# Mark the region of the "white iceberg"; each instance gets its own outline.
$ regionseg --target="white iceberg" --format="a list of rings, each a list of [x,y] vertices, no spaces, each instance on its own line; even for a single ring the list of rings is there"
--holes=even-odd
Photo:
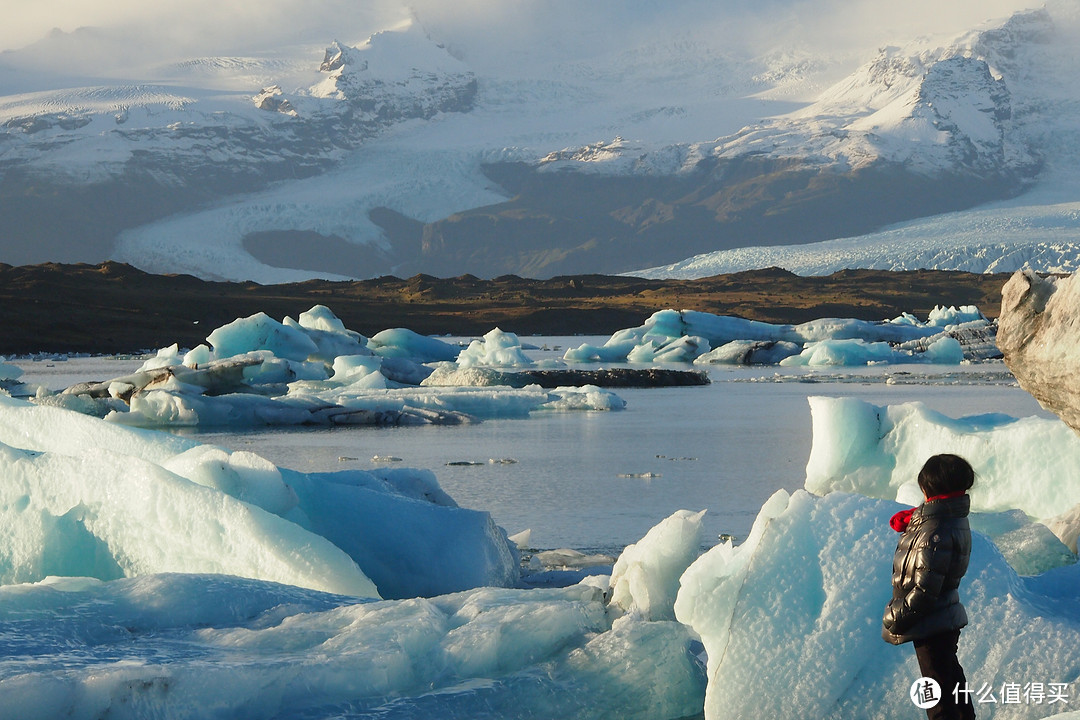
[[[414,470],[348,471],[306,474],[280,468],[249,452],[232,452],[166,434],[124,427],[56,408],[38,406],[0,395],[0,510],[4,539],[0,553],[0,583],[36,582],[52,575],[81,575],[106,579],[166,572],[231,574],[349,595],[397,597],[440,594],[483,585],[514,586],[519,578],[517,551],[487,513],[456,507],[429,472]]]
[[[176,344],[162,349],[134,373],[102,383],[81,383],[60,394],[38,392],[33,401],[96,415],[115,423],[146,427],[249,427],[287,425],[389,425],[458,424],[499,417],[524,417],[535,411],[620,410],[626,403],[614,393],[589,385],[543,389],[537,386],[504,387],[508,380],[478,366],[523,367],[531,364],[516,336],[496,329],[460,352],[461,362],[454,364],[460,350],[445,342],[404,329],[384,330],[368,340],[348,329],[327,307],[318,305],[294,320],[279,322],[262,313],[238,319],[210,332],[208,342],[182,355]],[[444,389],[440,385],[452,376],[454,385],[485,385]],[[486,371],[485,380],[464,377]],[[442,381],[426,382],[437,370]]]
[[[456,360],[457,364],[460,368],[468,368],[476,366],[487,367],[530,367],[535,364],[525,353],[518,336],[513,333],[502,332],[499,328],[495,328],[483,336],[481,340],[473,340],[469,346],[461,351]]]
[[[934,411],[919,402],[880,407],[854,398],[810,397],[814,441],[807,466],[805,487],[813,493],[849,492],[915,504],[922,499],[915,480],[926,457],[943,452],[953,452],[970,460],[978,478],[970,493],[973,511],[994,512],[1018,509],[1035,518],[1049,519],[1080,503],[1080,439],[1060,420],[1034,417],[1016,418],[1001,414],[981,415],[955,419]]]
[[[40,584],[0,587],[0,637],[19,633],[30,645],[9,644],[0,663],[0,718],[8,719],[190,717],[412,717],[507,718],[533,707],[540,717],[627,718],[638,720],[681,717],[700,711],[703,677],[687,650],[688,631],[676,622],[650,623],[627,619],[611,624],[599,588],[581,585],[560,589],[524,590],[483,588],[437,598],[359,603],[354,599],[224,576],[159,575],[105,582],[63,578]]]
[[[675,608],[677,618],[698,633],[708,654],[708,687],[705,698],[705,718],[756,717],[799,720],[826,719],[889,720],[918,713],[907,693],[919,674],[910,647],[892,647],[880,638],[881,615],[891,593],[891,562],[897,539],[887,520],[900,507],[892,502],[839,492],[818,498],[804,491],[779,491],[764,505],[747,540],[737,547],[729,543],[715,547],[696,561],[683,576]],[[972,623],[962,632],[959,656],[967,675],[974,703],[980,690],[991,693],[1000,705],[1003,691],[1021,694],[1025,685],[1039,684],[1044,692],[1044,701],[1003,706],[978,704],[979,717],[1042,718],[1064,708],[1076,687],[1080,662],[1080,622],[1074,600],[1080,585],[1080,565],[1075,564],[1029,578],[1019,577],[987,538],[975,533],[971,565],[960,591]],[[1065,692],[1066,701],[1048,705],[1047,691]]]
[[[653,314],[642,326],[618,331],[602,346],[584,344],[566,351],[564,359],[571,362],[725,362],[799,364],[821,365],[828,364],[856,365],[877,362],[926,362],[956,364],[965,359],[981,359],[996,354],[996,350],[986,347],[985,335],[993,335],[993,325],[973,306],[943,308],[938,305],[924,324],[908,313],[892,320],[875,322],[854,319],[824,318],[800,324],[773,324],[695,311],[664,310]]]

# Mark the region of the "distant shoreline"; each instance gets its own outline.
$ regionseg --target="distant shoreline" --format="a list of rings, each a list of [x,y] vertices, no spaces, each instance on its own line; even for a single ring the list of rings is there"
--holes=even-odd
[[[879,320],[910,312],[923,320],[935,305],[975,305],[990,318],[998,316],[1001,288],[1012,273],[988,275],[951,271],[904,271],[845,270],[826,277],[803,277],[775,268],[690,280],[650,280],[620,276],[582,275],[536,280],[507,275],[487,281],[469,275],[447,279],[421,275],[406,279],[390,277],[348,282],[315,281],[277,285],[206,281],[187,275],[153,275],[118,262],[97,265],[52,263],[27,266],[0,265],[0,355],[58,352],[106,354],[137,352],[175,344],[193,348],[218,326],[261,311],[277,319],[295,317],[319,303],[328,307],[351,329],[368,336],[386,328],[403,327],[425,334],[479,335],[495,327],[522,335],[606,335],[623,328],[640,326],[654,311],[671,308],[702,311],[776,323],[797,323],[826,316]]]

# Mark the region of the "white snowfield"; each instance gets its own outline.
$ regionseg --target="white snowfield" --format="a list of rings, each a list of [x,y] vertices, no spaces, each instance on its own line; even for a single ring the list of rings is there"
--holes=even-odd
[[[932,2],[919,10],[873,9],[893,17],[836,37],[858,12],[786,2],[723,12],[696,0],[654,6],[608,2],[548,7],[529,2],[487,13],[479,6],[453,13],[435,4],[379,0],[358,8],[324,0],[297,8],[276,8],[297,27],[287,38],[268,31],[269,11],[221,42],[219,33],[195,32],[182,47],[151,20],[57,32],[24,47],[9,46],[0,65],[0,128],[5,129],[5,161],[88,184],[117,173],[134,157],[154,156],[261,169],[285,156],[308,168],[302,177],[283,176],[275,184],[122,230],[113,257],[147,270],[270,283],[344,277],[329,271],[270,266],[244,250],[246,235],[277,230],[313,232],[380,248],[387,240],[367,213],[383,206],[425,223],[507,199],[480,169],[485,162],[525,161],[552,172],[678,174],[712,159],[762,154],[849,169],[880,160],[931,174],[992,168],[1034,176],[1032,187],[1018,198],[861,237],[786,248],[744,248],[634,273],[685,278],[777,264],[800,273],[824,273],[844,267],[1067,271],[1075,268],[1078,149],[1075,38],[1079,23],[1073,2],[1006,0],[937,12]],[[319,133],[345,117],[357,127],[332,143]],[[314,138],[297,141],[298,127],[311,130]],[[454,104],[455,93],[470,95],[471,103]]]

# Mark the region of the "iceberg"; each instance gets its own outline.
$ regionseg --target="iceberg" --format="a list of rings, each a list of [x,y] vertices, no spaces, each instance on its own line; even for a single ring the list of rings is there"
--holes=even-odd
[[[523,709],[536,708],[536,717],[627,718],[642,720],[683,717],[699,712],[704,685],[701,669],[686,648],[690,641],[686,628],[677,623],[608,618],[601,589],[589,585],[527,590],[484,588],[427,599],[370,602],[275,584],[216,575],[157,575],[111,581],[64,578],[33,584],[0,587],[0,635],[7,649],[0,661],[0,719],[184,717],[414,717],[492,718],[521,717]]]
[[[154,431],[129,428],[61,409],[37,405],[0,395],[0,503],[4,540],[0,555],[0,584],[39,582],[52,575],[95,577],[104,580],[168,572],[228,574],[361,597],[404,597],[448,593],[482,585],[515,586],[520,574],[517,551],[487,513],[457,507],[428,471],[382,470],[306,474],[278,467],[251,453],[225,450]]]
[[[32,401],[95,415],[114,423],[145,427],[249,427],[291,425],[380,425],[463,424],[496,417],[524,417],[535,411],[618,410],[626,403],[614,393],[583,381],[574,386],[542,388],[526,377],[524,382],[492,368],[532,366],[516,336],[496,328],[464,350],[403,328],[381,331],[369,340],[349,329],[326,307],[318,304],[295,320],[277,321],[263,313],[237,319],[210,332],[208,343],[183,354],[176,344],[162,349],[131,374],[105,382],[76,384],[58,395],[40,388]]]
[[[937,306],[924,323],[907,313],[895,319],[875,322],[853,319],[823,318],[796,325],[767,323],[688,310],[663,310],[653,314],[642,326],[618,331],[602,346],[584,344],[566,351],[564,360],[577,363],[594,362],[664,363],[671,362],[806,365],[861,365],[884,362],[893,363],[927,362],[956,365],[966,359],[982,359],[999,356],[992,342],[994,327],[975,306],[948,307]]]
[[[955,419],[931,410],[920,402],[881,407],[854,398],[810,397],[814,441],[806,469],[806,489],[820,495],[839,491],[916,504],[922,500],[915,479],[926,457],[942,452],[953,452],[969,459],[978,477],[970,493],[974,512],[998,512],[1019,509],[1033,518],[1049,519],[1080,503],[1080,439],[1060,420],[1033,417],[1015,418],[1000,414],[981,415]],[[1053,448],[1053,452],[1040,451],[1036,448]]]
[[[475,340],[457,355],[456,362],[459,368],[468,368],[476,366],[491,367],[530,367],[535,364],[524,352],[520,341],[516,334],[503,332],[499,328],[495,328],[483,336],[482,340]]]
[[[918,714],[907,693],[919,674],[910,648],[889,646],[879,637],[882,612],[890,597],[891,560],[897,539],[887,520],[900,507],[896,503],[837,491],[820,498],[802,490],[789,494],[781,489],[764,505],[747,540],[740,545],[720,544],[701,556],[682,576],[674,614],[703,640],[708,659],[705,717],[709,720],[734,717],[884,720]],[[960,592],[972,622],[961,634],[959,657],[968,677],[972,703],[994,697],[995,704],[976,704],[979,717],[1042,718],[1065,708],[1077,681],[1080,664],[1080,623],[1074,601],[1080,586],[1080,565],[1073,564],[1033,577],[1019,577],[987,538],[975,532],[971,564]],[[1038,703],[1030,694],[1033,684],[1044,690]],[[1005,692],[1016,698],[1014,705],[1000,705]],[[1049,705],[1048,693],[1056,689],[1058,700]]]

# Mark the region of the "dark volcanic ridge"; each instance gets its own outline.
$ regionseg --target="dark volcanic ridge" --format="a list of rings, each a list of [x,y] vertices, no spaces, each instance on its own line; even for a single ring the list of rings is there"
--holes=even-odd
[[[354,282],[311,281],[277,285],[205,281],[189,275],[153,275],[123,264],[108,262],[103,264],[0,266],[0,355],[46,352],[124,353],[153,349],[177,343],[182,347],[196,347],[216,327],[261,311],[277,319],[294,317],[318,304],[328,306],[349,328],[369,336],[386,328],[403,327],[425,334],[480,335],[495,327],[522,335],[607,335],[623,328],[640,326],[653,312],[669,308],[701,311],[777,323],[796,323],[827,316],[879,320],[910,312],[924,319],[935,305],[977,305],[989,318],[998,315],[1001,288],[1009,276],[943,271],[896,272],[848,270],[824,277],[803,277],[775,268],[690,280],[657,280],[601,275],[576,275],[537,280],[508,275],[485,281],[470,275],[448,278],[419,275],[406,279],[390,276]]]

